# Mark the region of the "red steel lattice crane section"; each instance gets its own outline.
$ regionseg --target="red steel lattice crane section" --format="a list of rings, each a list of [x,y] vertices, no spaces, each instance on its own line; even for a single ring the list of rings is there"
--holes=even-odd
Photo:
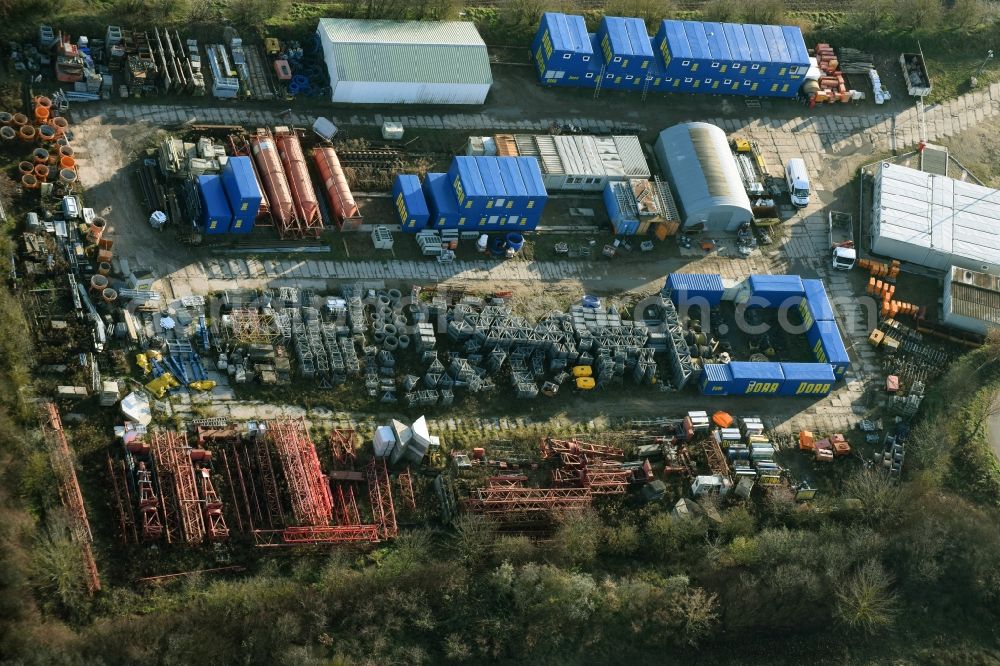
[[[507,514],[530,513],[550,513],[558,511],[581,510],[591,505],[592,495],[590,488],[531,488],[506,481],[495,483],[491,482],[486,488],[477,489],[473,497],[466,501],[466,506],[471,512],[501,516]]]
[[[136,479],[139,508],[142,520],[142,534],[144,540],[158,540],[163,536],[165,531],[159,515],[159,499],[156,495],[153,485],[151,472],[146,468],[145,463],[139,462],[136,471]]]
[[[329,437],[329,443],[334,461],[337,465],[349,467],[353,467],[356,460],[357,440],[357,433],[352,429],[338,429],[333,430]]]
[[[41,429],[49,448],[51,461],[58,478],[60,497],[68,516],[71,536],[81,553],[84,567],[85,583],[89,592],[93,594],[102,589],[96,563],[92,549],[92,536],[82,495],[75,470],[73,458],[62,425],[57,406],[52,403],[43,403],[40,412]]]
[[[392,494],[392,490],[385,460],[380,458],[371,460],[366,469],[366,473],[368,481],[370,499],[374,520],[379,529],[380,537],[385,538],[395,537],[398,530]]]
[[[411,470],[409,466],[399,473],[397,480],[400,488],[400,492],[404,502],[407,507],[412,510],[416,508],[415,496],[413,487]]]
[[[190,456],[190,448],[184,433],[160,430],[152,433],[151,446],[158,468],[161,492],[169,480],[172,484],[183,537],[187,543],[193,544],[203,542],[205,535],[205,528],[201,508],[201,502]]]
[[[213,485],[208,468],[200,468],[202,497],[204,502],[203,513],[207,535],[211,541],[223,541],[228,539],[229,533],[222,510],[223,505]]]
[[[317,526],[328,525],[332,519],[332,504],[327,477],[322,473],[315,448],[309,437],[307,429],[303,420],[295,421],[272,421],[268,423],[268,437],[276,448],[288,488],[295,520],[302,526]]]
[[[565,453],[580,457],[584,457],[591,462],[599,460],[624,460],[624,453],[622,449],[609,445],[595,444],[581,441],[576,439],[564,440],[549,438],[543,438],[541,445],[541,451],[544,458],[550,460],[560,459]]]

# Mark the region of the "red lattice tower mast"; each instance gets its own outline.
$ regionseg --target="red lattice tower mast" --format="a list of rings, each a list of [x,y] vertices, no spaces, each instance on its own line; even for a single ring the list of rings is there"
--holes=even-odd
[[[404,470],[399,473],[397,479],[400,488],[400,492],[404,502],[407,507],[412,510],[416,508],[415,496],[412,481],[412,475],[410,467],[408,465]]]
[[[592,495],[590,488],[525,488],[520,480],[513,481],[505,479],[490,482],[486,488],[477,489],[474,495],[464,503],[471,512],[502,517],[506,515],[550,513],[562,511],[572,511],[584,509],[591,505]]]
[[[204,502],[203,513],[208,538],[213,541],[223,541],[228,539],[229,533],[222,510],[223,506],[211,480],[209,468],[201,468],[200,472],[202,496]]]
[[[333,460],[337,465],[352,468],[356,461],[356,454],[358,439],[356,431],[352,429],[343,429],[337,428],[329,436],[329,443]]]
[[[92,549],[92,536],[82,495],[76,474],[73,456],[64,432],[57,406],[52,403],[44,403],[41,407],[39,416],[43,435],[49,448],[51,462],[58,478],[60,497],[68,517],[71,536],[80,551],[83,562],[85,584],[89,592],[93,594],[100,590],[101,586],[95,558]]]
[[[161,539],[164,535],[164,528],[159,515],[160,502],[153,486],[151,471],[146,468],[145,463],[139,462],[136,471],[136,479],[139,509],[142,521],[142,533],[143,539],[148,541]]]
[[[315,448],[309,437],[304,421],[300,419],[295,421],[273,421],[268,423],[268,436],[278,453],[291,499],[295,521],[304,526],[317,526],[328,525],[332,519],[332,505],[327,477],[322,474]]]
[[[570,454],[579,457],[585,457],[592,462],[599,460],[624,460],[624,451],[620,448],[609,445],[595,444],[574,439],[568,440],[563,440],[551,438],[543,438],[541,445],[541,451],[544,458],[551,460],[559,459],[565,454]]]
[[[389,476],[385,460],[381,458],[376,458],[371,461],[366,468],[370,499],[374,520],[378,527],[381,538],[391,538],[397,536],[398,530]]]
[[[205,528],[201,508],[201,502],[190,456],[190,450],[184,433],[160,430],[152,433],[151,446],[160,473],[160,485],[162,493],[166,484],[164,476],[168,477],[173,486],[174,497],[184,541],[191,544],[200,543],[205,538]]]

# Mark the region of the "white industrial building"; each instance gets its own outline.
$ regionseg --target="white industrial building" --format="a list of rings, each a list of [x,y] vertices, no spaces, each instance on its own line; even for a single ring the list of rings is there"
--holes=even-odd
[[[1000,328],[1000,276],[974,271],[953,265],[945,276],[943,303],[943,322],[951,326],[985,336],[991,328]]]
[[[467,154],[534,157],[539,163],[543,181],[547,190],[566,190],[603,192],[608,182],[635,179],[649,179],[651,174],[638,137],[629,135],[615,136],[506,134],[493,137],[470,137]]]
[[[661,131],[654,148],[654,153],[673,190],[685,230],[700,225],[708,232],[735,231],[744,223],[752,221],[753,215],[750,200],[746,193],[741,176],[724,131],[715,125],[701,122],[679,124]]]
[[[944,271],[956,266],[987,273],[1000,274],[1000,191],[979,185],[884,162],[875,171],[871,228],[871,248],[873,253]]]
[[[317,30],[329,72],[332,102],[364,104],[448,104],[483,105],[492,83],[492,75],[486,46],[472,22],[390,21],[386,20],[320,19]]]

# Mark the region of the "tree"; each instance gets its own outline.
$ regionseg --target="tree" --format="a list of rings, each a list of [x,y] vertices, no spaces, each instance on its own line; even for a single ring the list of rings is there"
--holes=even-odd
[[[569,565],[586,565],[592,563],[596,558],[602,530],[601,522],[593,512],[589,511],[569,512],[562,519],[553,537],[550,547],[553,554],[559,562]]]
[[[12,204],[14,194],[17,190],[17,186],[14,180],[5,172],[0,172],[0,206],[9,211]]]
[[[486,560],[492,551],[496,536],[495,527],[489,519],[483,516],[474,514],[463,514],[457,518],[453,524],[455,532],[453,542],[453,546],[461,558],[469,564],[476,565]]]
[[[262,27],[265,22],[273,17],[283,15],[288,9],[288,0],[230,0],[227,9],[227,16],[236,23],[243,26],[255,28]]]
[[[988,332],[983,345],[976,353],[977,358],[981,359],[981,363],[974,369],[973,374],[978,374],[980,370],[990,366],[1000,360],[1000,328],[991,328]]]
[[[785,9],[782,0],[745,0],[741,3],[742,9],[741,16],[744,23],[763,24],[780,24],[784,22],[784,17]]]
[[[847,480],[844,487],[844,493],[846,497],[856,499],[861,502],[867,520],[873,523],[894,522],[899,516],[903,507],[902,496],[899,489],[881,469],[875,468],[865,468],[858,471]]]
[[[875,560],[866,561],[837,593],[836,615],[847,626],[861,630],[869,635],[892,626],[898,611],[898,598],[891,588],[893,580],[881,563]]]

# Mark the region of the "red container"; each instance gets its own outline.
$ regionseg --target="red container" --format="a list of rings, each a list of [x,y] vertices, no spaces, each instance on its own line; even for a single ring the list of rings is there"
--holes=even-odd
[[[258,133],[250,138],[250,142],[254,160],[258,168],[258,174],[264,186],[271,215],[281,235],[299,227],[289,182],[285,174],[274,137],[266,130],[258,130]]]
[[[354,199],[335,150],[330,147],[319,147],[314,154],[314,159],[320,175],[327,201],[338,228],[343,228],[345,220],[360,217],[359,210]]]
[[[303,226],[302,232],[308,236],[318,236],[322,228],[322,221],[317,197],[311,181],[298,136],[291,131],[283,131],[275,133],[275,139],[290,189],[298,218]]]

